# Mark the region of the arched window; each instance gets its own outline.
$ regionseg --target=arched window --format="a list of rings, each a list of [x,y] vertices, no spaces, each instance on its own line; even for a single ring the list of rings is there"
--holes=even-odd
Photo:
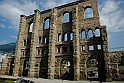
[[[84,12],[84,16],[85,20],[87,18],[92,18],[93,16],[93,11],[91,7],[86,7]]]
[[[81,33],[81,37],[82,39],[87,37],[86,36],[86,35],[84,30],[82,30]]]
[[[69,21],[70,16],[69,18],[69,13],[65,13],[63,16],[63,23],[69,22],[70,20]]]
[[[73,40],[73,33],[71,31],[70,36],[70,40]]]
[[[47,18],[44,23],[44,29],[49,29],[50,25],[50,20],[51,19]]]
[[[61,34],[59,32],[58,37],[58,41],[61,42]]]
[[[96,29],[95,32],[95,37],[99,37],[100,35],[100,29]]]
[[[65,33],[64,36],[64,41],[68,41],[67,33]]]
[[[94,37],[93,36],[93,34],[92,30],[88,30],[88,38]]]
[[[30,26],[29,31],[30,32],[34,31],[33,30],[33,22]]]

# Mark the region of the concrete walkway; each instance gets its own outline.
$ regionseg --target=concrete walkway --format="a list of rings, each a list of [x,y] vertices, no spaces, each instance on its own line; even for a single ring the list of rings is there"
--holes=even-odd
[[[57,79],[52,79],[54,80],[47,79],[37,78],[39,79],[35,78],[30,78],[26,77],[23,79],[28,80],[30,80],[34,82],[35,83],[101,83],[98,81],[72,81],[62,80],[64,81]],[[0,75],[0,78],[5,78],[12,79],[16,79],[20,77],[17,77],[4,75]],[[101,82],[104,83],[124,83],[124,81],[113,81],[111,82]]]

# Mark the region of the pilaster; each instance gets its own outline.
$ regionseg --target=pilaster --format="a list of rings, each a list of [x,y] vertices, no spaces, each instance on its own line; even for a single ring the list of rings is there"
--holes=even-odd
[[[26,25],[26,16],[25,15],[21,15],[20,18],[20,23],[19,27],[18,36],[16,43],[16,47],[15,56],[14,67],[13,76],[18,76],[20,71],[19,72],[20,68],[20,61],[21,53],[21,49],[23,45],[23,38],[24,32]]]
[[[79,40],[80,36],[78,30],[78,7],[76,7],[76,8],[72,13],[72,23],[73,21],[72,26],[72,30],[74,34],[73,35],[74,39],[73,40],[73,45],[74,51],[73,55],[74,69],[74,80],[79,80],[80,78],[80,69],[79,65],[80,59],[80,51],[79,47],[80,49],[79,44]]]
[[[56,35],[56,19],[57,17],[56,12],[57,12],[55,8],[53,9],[52,10],[52,15],[50,21],[50,28],[49,41],[49,48],[48,61],[48,79],[54,79],[55,65],[55,48],[56,38],[57,40]]]
[[[30,66],[28,74],[29,77],[38,77],[37,73],[38,71],[37,72],[38,68],[39,67],[34,66],[36,65],[36,57],[37,53],[36,55],[37,52],[36,47],[38,44],[38,32],[40,25],[39,27],[40,23],[40,11],[38,10],[34,10],[35,14],[34,15],[33,25],[32,36],[31,41],[31,45],[30,49],[31,47],[30,51],[30,55],[29,64]]]
[[[105,74],[106,80],[107,81],[112,81],[112,76],[110,66],[110,60],[108,48],[108,40],[107,35],[106,26],[102,26],[101,27],[100,26],[102,35],[103,47],[103,54],[104,52],[103,56],[104,55],[105,64],[106,76]]]

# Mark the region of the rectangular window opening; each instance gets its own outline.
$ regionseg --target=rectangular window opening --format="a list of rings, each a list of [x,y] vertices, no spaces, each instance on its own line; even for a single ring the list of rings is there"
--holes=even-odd
[[[86,50],[85,49],[85,45],[82,46],[82,51]]]
[[[24,46],[26,46],[26,40],[24,40]]]
[[[63,52],[67,52],[67,47],[63,47]]]
[[[90,51],[94,50],[94,46],[92,45],[90,45],[89,48],[89,50],[92,50]]]
[[[58,53],[60,53],[60,48],[58,48]]]
[[[101,45],[97,45],[97,49],[100,50],[101,50]]]
[[[47,49],[42,49],[42,54],[47,54]]]
[[[22,50],[22,56],[26,55],[25,54],[24,50],[23,52]]]
[[[40,50],[38,50],[38,55],[40,55]]]
[[[42,44],[42,39],[43,38],[39,37],[39,44]]]

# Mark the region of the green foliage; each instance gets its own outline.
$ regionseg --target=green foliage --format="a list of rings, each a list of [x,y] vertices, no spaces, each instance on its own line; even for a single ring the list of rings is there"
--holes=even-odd
[[[14,83],[14,81],[8,80],[7,80],[3,83]]]
[[[8,80],[4,80],[0,79],[0,83],[14,83],[14,81]]]
[[[5,83],[3,82],[5,81],[0,79],[0,83]]]

